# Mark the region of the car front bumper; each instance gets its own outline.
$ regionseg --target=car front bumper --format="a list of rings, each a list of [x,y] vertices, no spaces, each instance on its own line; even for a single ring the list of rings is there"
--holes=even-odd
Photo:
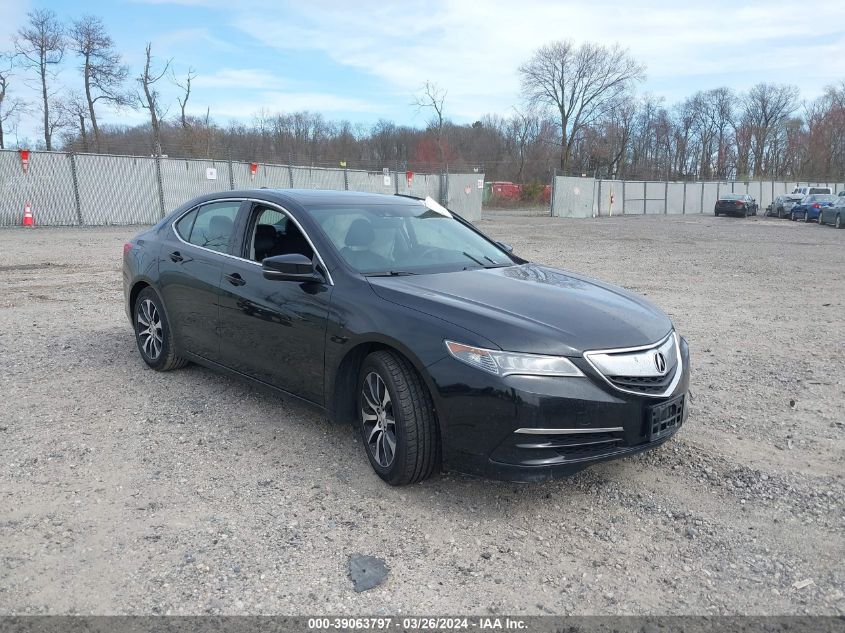
[[[448,356],[428,367],[429,374],[435,384],[434,397],[442,436],[443,462],[446,469],[495,479],[540,481],[573,474],[594,463],[624,457],[656,447],[674,435],[687,418],[689,406],[689,351],[686,341],[680,338],[681,376],[671,393],[659,398],[623,392],[610,385],[583,359],[572,359],[586,376],[574,378],[523,376],[500,377],[474,369]],[[673,411],[672,423],[658,435],[652,422],[656,415],[664,415],[664,410]],[[655,410],[664,403],[672,403],[672,407]]]

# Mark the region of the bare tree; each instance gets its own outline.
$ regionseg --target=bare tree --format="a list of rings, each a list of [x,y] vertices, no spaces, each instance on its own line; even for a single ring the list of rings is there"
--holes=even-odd
[[[787,121],[798,108],[797,96],[798,90],[796,86],[759,83],[751,88],[743,101],[744,117],[750,129],[752,151],[754,162],[754,175],[760,177],[765,173],[764,156],[771,140],[783,127]]]
[[[124,91],[124,85],[128,75],[128,67],[122,63],[120,54],[114,50],[114,42],[107,33],[100,18],[88,15],[74,22],[68,35],[70,48],[81,58],[81,70],[84,82],[84,92],[87,114],[94,137],[94,144],[97,151],[101,151],[101,137],[95,107],[98,102],[110,103],[117,106],[129,105],[130,98]]]
[[[186,116],[186,106],[190,97],[192,81],[197,77],[197,74],[193,68],[189,66],[184,82],[179,81],[174,74],[173,79],[173,83],[183,91],[184,97],[176,96],[180,107],[180,122],[183,129],[186,129],[190,126]]]
[[[438,152],[438,158],[441,165],[445,164],[445,153],[443,141],[444,121],[444,107],[447,91],[441,88],[431,81],[426,81],[422,89],[422,93],[416,97],[413,103],[416,107],[418,112],[425,108],[432,110],[434,114],[429,123],[430,127],[434,128],[436,132]]]
[[[28,23],[19,30],[15,40],[15,50],[22,60],[24,66],[37,72],[40,81],[43,115],[43,123],[45,146],[48,151],[52,149],[52,130],[57,119],[50,116],[50,103],[53,96],[48,89],[48,78],[54,78],[53,68],[57,67],[64,55],[65,45],[64,30],[53,11],[45,9],[36,9],[28,13]]]
[[[574,144],[579,133],[584,127],[600,119],[634,83],[644,78],[644,67],[638,64],[626,51],[617,45],[612,48],[586,42],[576,49],[571,41],[558,41],[543,46],[536,51],[530,60],[519,67],[523,94],[529,103],[538,107],[549,108],[556,111],[561,132],[560,151],[560,169],[566,170]]]
[[[78,136],[82,151],[86,152],[91,150],[86,122],[90,114],[87,101],[83,96],[77,93],[71,93],[63,101],[56,101],[55,107],[59,120],[59,127],[65,127],[77,130]],[[74,132],[70,132],[64,134],[66,143],[74,141]]]
[[[26,102],[19,98],[10,96],[8,91],[12,76],[13,64],[13,55],[3,54],[0,57],[0,149],[5,149],[5,135],[9,125],[13,125],[21,115],[28,110]]]
[[[161,121],[165,114],[161,107],[159,100],[159,94],[154,85],[166,75],[172,60],[167,61],[162,70],[158,74],[153,68],[153,59],[151,51],[151,43],[147,43],[145,50],[145,63],[143,72],[137,78],[137,82],[141,85],[143,94],[138,93],[137,98],[141,107],[149,112],[153,136],[155,154],[161,154]]]
[[[525,165],[528,149],[539,133],[540,123],[538,116],[530,109],[524,109],[514,108],[514,114],[507,122],[504,133],[511,151],[517,162],[516,180],[521,183],[524,177]]]

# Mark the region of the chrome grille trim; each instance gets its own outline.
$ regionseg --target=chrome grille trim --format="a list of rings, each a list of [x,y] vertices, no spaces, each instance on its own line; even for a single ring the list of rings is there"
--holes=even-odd
[[[610,427],[608,428],[582,428],[578,429],[570,428],[520,428],[513,432],[519,434],[542,435],[566,435],[579,434],[623,432],[623,427]]]
[[[636,347],[585,351],[583,355],[586,361],[606,383],[618,391],[644,397],[657,398],[663,398],[671,395],[679,382],[683,373],[679,335],[673,330],[668,336],[653,344]],[[634,355],[638,352],[644,352],[643,357],[651,357],[651,352],[669,350],[674,345],[675,366],[668,369],[663,375],[667,376],[674,371],[671,381],[665,390],[655,393],[623,388],[613,382],[612,377],[624,375],[617,372],[608,375],[606,371],[613,355]],[[655,369],[650,373],[639,373],[641,377],[661,376]],[[635,367],[626,358],[621,366],[630,368]],[[647,372],[646,364],[639,364],[643,367],[642,372]],[[604,365],[604,369],[600,365]]]

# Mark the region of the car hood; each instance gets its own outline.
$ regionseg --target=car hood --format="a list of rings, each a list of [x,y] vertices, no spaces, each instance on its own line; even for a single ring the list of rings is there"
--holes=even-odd
[[[586,350],[634,347],[658,342],[671,331],[672,324],[666,315],[643,298],[620,288],[565,271],[533,264],[510,267],[396,277],[370,277],[369,281],[377,295],[384,299],[437,317],[480,335],[505,350],[532,353],[576,356]]]

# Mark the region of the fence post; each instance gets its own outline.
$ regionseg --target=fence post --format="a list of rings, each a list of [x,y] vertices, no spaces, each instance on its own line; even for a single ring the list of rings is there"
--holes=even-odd
[[[344,180],[344,186],[346,191],[350,190],[349,189],[348,169],[345,165],[344,168],[343,172]]]
[[[449,174],[448,169],[441,171],[440,178],[440,204],[444,206],[448,206],[449,180]]]
[[[289,157],[288,167],[289,183],[289,188],[293,190],[293,169],[292,167],[293,157],[291,154]]]
[[[701,190],[701,194],[700,213],[703,214],[704,212],[704,203],[705,183],[702,181],[700,181]]]
[[[556,188],[557,168],[555,167],[553,168],[552,177],[550,197],[550,217],[555,217],[554,209],[555,211],[555,194]],[[482,189],[482,200],[484,195],[484,189]]]
[[[687,192],[687,183],[685,179],[684,178],[683,185],[683,194],[682,211],[682,215],[685,215],[686,202]]]
[[[77,215],[77,218],[79,226],[83,226],[83,218],[82,214],[79,187],[77,170],[75,156],[74,152],[70,152],[68,155],[70,163],[73,190]]]
[[[231,157],[231,153],[230,151],[228,161],[228,166],[229,178],[230,190],[235,190],[235,185],[233,167],[233,163]]]
[[[716,192],[716,196],[717,202],[718,202],[720,195],[720,183],[721,182],[717,181]]]
[[[645,215],[647,212],[647,183],[645,180],[643,183],[643,214]]]
[[[602,190],[602,180],[600,177],[597,181],[597,188],[598,192],[597,197],[597,209],[596,216],[601,218],[601,212]]]
[[[626,181],[622,179],[622,214],[625,215],[625,208],[626,188]]]
[[[159,143],[156,144],[155,161],[155,167],[160,210],[160,218],[165,218],[165,209],[161,163],[161,148]]]
[[[664,215],[668,215],[668,190],[669,184],[668,180],[663,184],[665,184],[664,191]]]

